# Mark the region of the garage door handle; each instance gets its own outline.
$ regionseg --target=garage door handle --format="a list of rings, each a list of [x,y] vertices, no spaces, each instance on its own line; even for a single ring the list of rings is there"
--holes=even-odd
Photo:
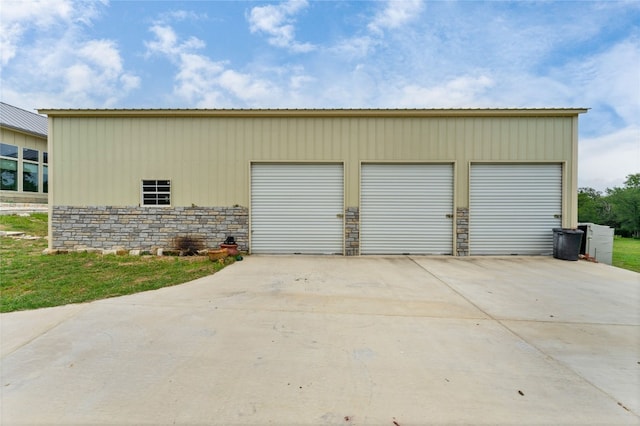
[[[562,215],[560,214],[555,214],[554,217],[556,219],[561,219],[562,217]]]
[[[446,214],[446,218],[452,219],[453,218],[453,214]]]
[[[339,218],[343,218],[344,216],[345,215],[338,213],[340,214],[336,214],[336,217]]]

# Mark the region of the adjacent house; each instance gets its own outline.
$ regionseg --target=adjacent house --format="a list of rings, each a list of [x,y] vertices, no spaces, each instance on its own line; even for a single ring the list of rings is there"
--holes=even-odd
[[[0,201],[16,203],[48,203],[48,160],[47,137],[47,118],[43,116],[0,102]]]
[[[245,252],[265,254],[344,254],[532,255],[552,253],[553,227],[577,227],[577,174],[578,118],[587,108],[528,109],[200,110],[77,110],[43,109],[49,120],[49,148],[52,159],[50,205],[50,248],[124,248],[148,250],[170,246],[174,237],[189,236],[203,239],[213,248],[232,235]]]

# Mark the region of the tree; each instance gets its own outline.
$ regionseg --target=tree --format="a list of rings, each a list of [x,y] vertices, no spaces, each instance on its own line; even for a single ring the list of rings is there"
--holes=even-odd
[[[626,176],[625,186],[628,188],[640,188],[640,173],[635,173],[637,174],[633,174]]]
[[[607,202],[606,197],[603,197],[601,192],[589,187],[588,187],[578,189],[578,218],[579,222],[587,223],[608,224],[612,221],[611,212],[611,207]]]
[[[611,203],[616,221],[619,222],[621,230],[635,237],[640,237],[640,173],[628,175],[626,179],[624,188],[619,188],[607,189],[607,201]]]

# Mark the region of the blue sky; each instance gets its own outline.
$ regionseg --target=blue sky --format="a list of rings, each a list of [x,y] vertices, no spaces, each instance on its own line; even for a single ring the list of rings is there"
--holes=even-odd
[[[586,107],[591,111],[580,117],[579,185],[600,189],[622,185],[626,175],[640,172],[640,1],[570,2],[378,1],[317,1],[295,0],[279,2],[209,1],[154,1],[0,0],[0,96],[3,101],[25,109],[50,108],[415,108]]]

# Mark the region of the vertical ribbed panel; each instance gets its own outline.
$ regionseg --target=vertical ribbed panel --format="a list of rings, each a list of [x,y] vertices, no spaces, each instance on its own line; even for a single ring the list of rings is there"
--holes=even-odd
[[[451,254],[453,250],[453,168],[452,164],[363,164],[361,180],[360,239],[360,254]]]
[[[470,185],[470,255],[552,254],[553,236],[552,228],[561,227],[562,199],[562,169],[560,164],[473,164],[471,168]]]
[[[343,254],[343,166],[339,164],[295,164],[279,163],[277,164],[253,164],[251,168],[251,252],[258,254],[262,253],[277,254]]]

